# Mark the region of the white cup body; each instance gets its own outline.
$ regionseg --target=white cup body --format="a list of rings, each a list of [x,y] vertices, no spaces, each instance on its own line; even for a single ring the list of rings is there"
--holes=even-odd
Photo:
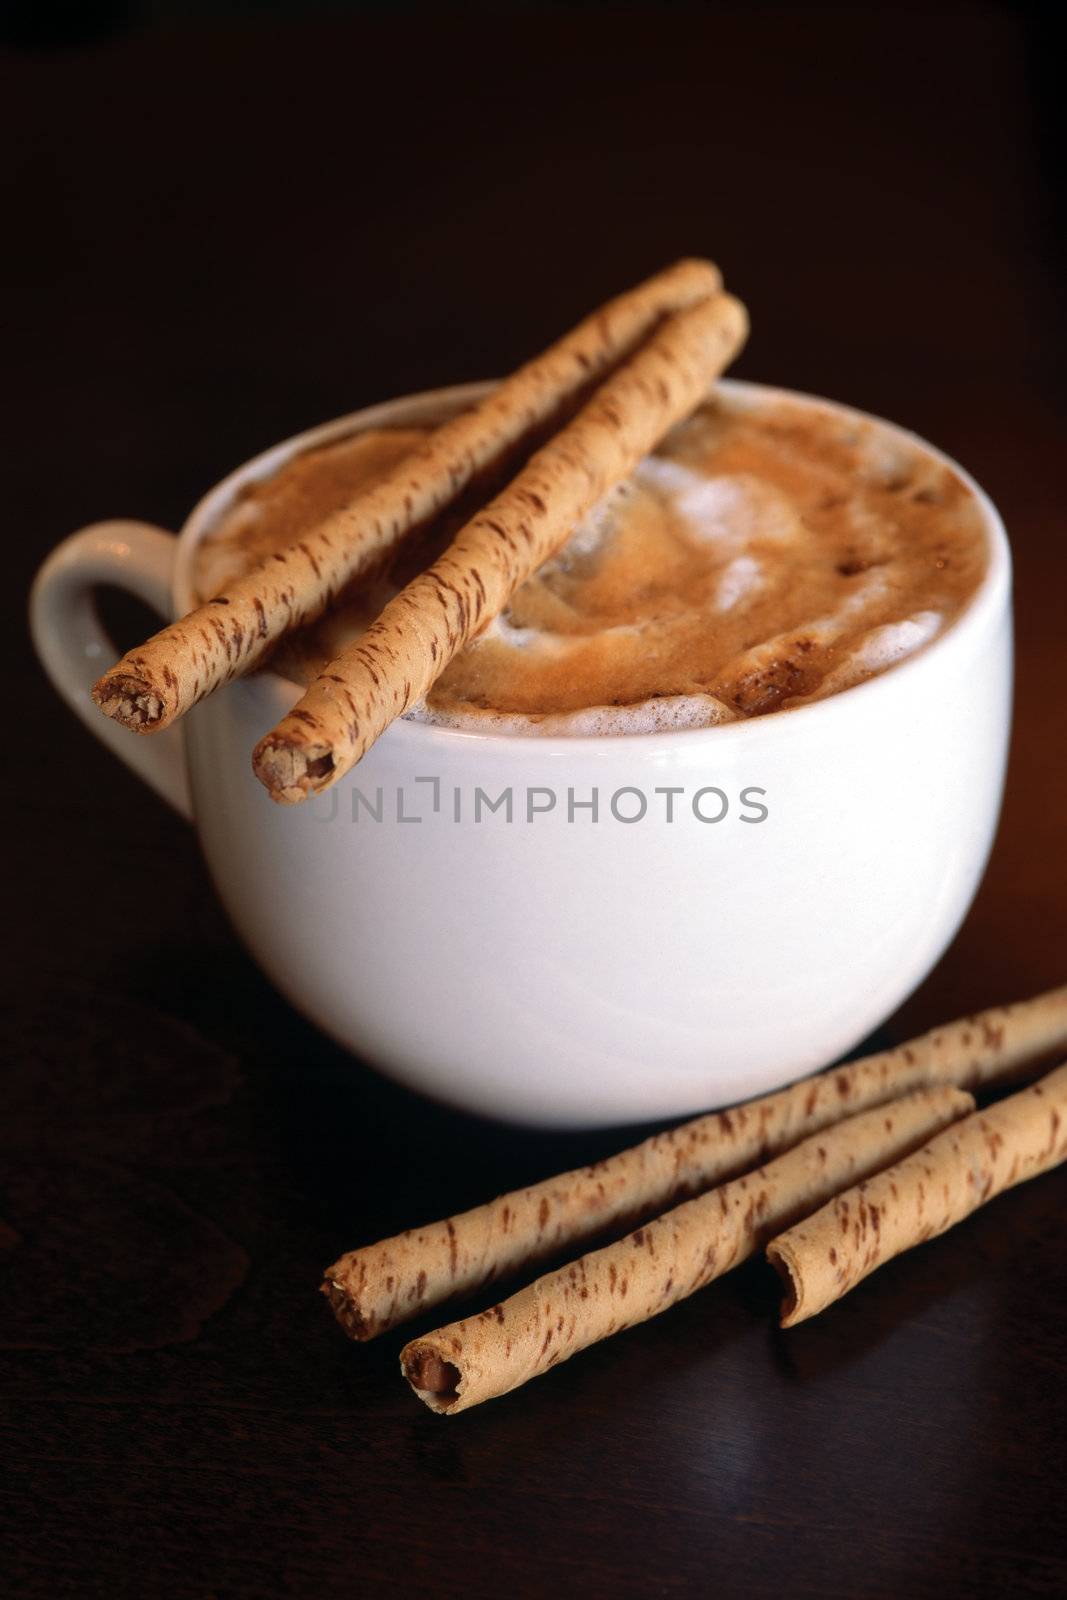
[[[219,691],[186,720],[186,744],[193,808],[210,874],[238,932],[270,977],[301,1011],[352,1051],[409,1085],[474,1111],[541,1124],[576,1125],[673,1116],[744,1098],[796,1078],[853,1047],[900,1003],[938,960],[969,907],[988,855],[999,809],[1010,722],[1011,665],[1010,560],[997,512],[974,485],[989,536],[989,570],[977,595],[943,637],[881,677],[796,711],[710,729],[610,738],[515,737],[397,722],[332,793],[300,808],[275,807],[251,774],[250,751],[299,693],[270,671]],[[194,548],[244,483],[273,471],[295,452],[362,427],[428,421],[481,391],[476,386],[377,406],[286,443],[239,470],[202,501],[182,532],[172,597],[175,615],[189,606]],[[691,802],[702,789],[723,791],[730,809],[720,822],[700,820]],[[494,800],[511,790],[512,820],[501,810],[473,815],[476,788]],[[555,807],[527,818],[528,790],[552,792]],[[782,392],[729,383],[724,389],[775,398]],[[704,818],[723,808],[710,793],[696,802]],[[663,788],[679,788],[668,824]],[[600,815],[567,801],[589,801],[596,790]]]
[[[98,523],[68,538],[41,567],[31,597],[31,628],[45,671],[85,725],[198,827],[208,867],[237,930],[272,979],[302,1011],[347,1047],[412,1086],[475,1111],[544,1124],[608,1123],[671,1116],[751,1096],[827,1063],[859,1042],[923,979],[960,925],[984,868],[998,815],[1010,724],[1011,668],[1010,554],[998,513],[970,479],[988,537],[988,573],[961,616],[925,649],[873,680],[798,710],[703,730],[576,738],[480,734],[399,721],[329,794],[298,808],[276,808],[250,773],[250,750],[297,698],[300,690],[271,671],[220,690],[174,729],[139,740],[97,713],[87,691],[113,652],[91,605],[94,584],[119,583],[175,616],[190,609],[196,547],[245,484],[268,475],[299,451],[365,427],[433,422],[485,390],[479,385],[391,401],[283,443],[239,469],[201,501],[178,538],[129,520]],[[783,392],[728,382],[721,387],[757,401]]]

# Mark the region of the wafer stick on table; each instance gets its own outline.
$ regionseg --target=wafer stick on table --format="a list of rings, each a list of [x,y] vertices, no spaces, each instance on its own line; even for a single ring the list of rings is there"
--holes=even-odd
[[[444,554],[393,598],[367,632],[331,662],[293,710],[255,747],[253,769],[274,800],[291,805],[331,786],[353,766],[392,721],[417,704],[458,652],[504,608],[518,587],[562,545],[608,491],[624,480],[673,425],[691,413],[706,395],[714,379],[737,354],[747,336],[748,316],[738,300],[721,293],[669,316],[636,353],[602,383],[576,417],[535,453],[509,486],[460,530]]]
[[[668,314],[707,298],[721,288],[721,274],[710,261],[682,260],[603,306],[553,346],[517,370],[472,409],[441,425],[422,445],[344,507],[285,551],[270,555],[219,594],[129,653],[94,685],[93,698],[104,713],[140,734],[162,730],[220,685],[255,669],[282,635],[319,617],[340,591],[416,525],[451,504],[478,473],[499,463],[509,451],[633,351]]]
[[[1067,985],[1024,1002],[992,1009],[943,1025],[909,1042],[732,1109],[708,1114],[588,1167],[556,1176],[452,1217],[349,1252],[328,1268],[322,1286],[343,1328],[351,1337],[365,1341],[452,1299],[458,1298],[616,1227],[657,1214],[678,1201],[772,1157],[847,1114],[880,1104],[915,1087],[941,1082],[972,1088],[1009,1078],[1022,1064],[1067,1049],[1067,990]]]
[[[1042,1174],[1067,1159],[1067,1068],[1066,1064],[1037,1083],[954,1125],[907,1159],[848,1190],[771,1242],[766,1253],[786,1285],[780,1323],[790,1327],[824,1310],[891,1258],[949,1229],[1008,1188]]]
[[[748,1257],[788,1219],[805,1214],[861,1174],[873,1173],[974,1107],[972,1096],[948,1086],[925,1089],[845,1120],[811,1138],[764,1167],[682,1204],[618,1242],[545,1276],[497,1306],[408,1343],[401,1355],[402,1370],[421,1399],[435,1411],[453,1413],[511,1391],[597,1341],[652,1317],[695,1292]]]

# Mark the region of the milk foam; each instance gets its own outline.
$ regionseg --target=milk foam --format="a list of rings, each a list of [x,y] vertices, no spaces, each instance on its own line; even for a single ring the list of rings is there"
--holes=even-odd
[[[785,709],[849,688],[921,649],[950,623],[980,582],[985,563],[985,537],[974,496],[949,469],[872,423],[842,417],[812,402],[731,400],[711,401],[678,429],[585,519],[562,548],[515,593],[508,608],[457,656],[410,718],[432,724],[506,733],[573,734],[635,733],[698,727]],[[274,478],[248,492],[200,552],[198,587],[203,597],[334,510],[423,437],[417,429],[366,433],[293,461]],[[306,683],[366,628],[394,592],[448,543],[450,528],[445,522],[401,548],[392,568],[375,573],[319,622],[284,642],[274,661],[280,669]]]
[[[730,707],[708,695],[655,697],[628,706],[599,706],[563,713],[549,713],[536,716],[511,714],[485,709],[465,708],[461,710],[437,709],[423,701],[411,710],[405,719],[441,726],[511,735],[589,736],[607,734],[639,734],[708,727],[737,719],[737,715]]]

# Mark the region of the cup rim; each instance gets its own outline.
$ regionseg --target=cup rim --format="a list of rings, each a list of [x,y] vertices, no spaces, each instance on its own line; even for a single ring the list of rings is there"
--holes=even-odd
[[[747,380],[723,378],[711,390],[759,402],[787,401],[825,408],[838,416],[873,424],[955,472],[973,495],[981,515],[987,546],[987,567],[978,586],[949,626],[911,655],[866,680],[797,707],[698,728],[667,728],[637,733],[542,733],[533,724],[529,733],[427,723],[407,718],[396,719],[382,738],[415,743],[421,750],[471,748],[529,752],[532,745],[545,755],[622,742],[636,754],[651,748],[690,749],[712,739],[719,745],[772,736],[774,728],[814,725],[814,718],[840,715],[842,705],[860,709],[859,695],[873,712],[876,696],[890,693],[953,649],[959,649],[999,611],[1011,590],[1012,562],[1008,536],[998,509],[972,475],[951,457],[912,430],[854,406],[805,392]],[[499,380],[482,380],[400,396],[364,407],[288,437],[245,461],[213,486],[196,504],[180,530],[171,588],[173,615],[182,616],[194,606],[193,563],[197,545],[243,486],[269,477],[295,456],[372,427],[415,425],[441,420],[441,409],[455,411],[482,398]],[[281,718],[305,689],[269,666],[232,687],[259,693],[265,717]]]

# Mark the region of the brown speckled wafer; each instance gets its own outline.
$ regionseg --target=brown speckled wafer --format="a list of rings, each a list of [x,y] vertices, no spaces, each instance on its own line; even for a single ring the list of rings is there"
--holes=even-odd
[[[519,586],[559,548],[605,494],[626,477],[674,424],[696,408],[715,377],[739,351],[747,333],[747,315],[739,302],[724,293],[669,316],[638,351],[603,383],[575,418],[536,453],[509,486],[460,530],[446,552],[389,603],[365,634],[333,660],[293,710],[255,748],[253,769],[276,801],[293,804],[329,787],[348,771],[389,724],[419,701],[452,659],[503,608]]]
[[[973,1108],[973,1098],[955,1088],[944,1086],[924,1090],[844,1120],[762,1168],[689,1201],[641,1227],[622,1240],[551,1273],[491,1309],[408,1343],[401,1355],[402,1370],[420,1397],[435,1411],[453,1413],[512,1390],[605,1337],[646,1320],[698,1290],[748,1257],[787,1220],[803,1215],[860,1175],[875,1172]]]
[[[1023,1063],[1067,1049],[1067,985],[1027,1001],[996,1008],[946,1024],[900,1046],[809,1079],[736,1108],[704,1116],[591,1166],[562,1174],[457,1215],[347,1253],[328,1269],[322,1286],[342,1326],[354,1339],[367,1340],[428,1310],[584,1242],[612,1227],[654,1215],[672,1204],[783,1151],[845,1115],[874,1106],[916,1087],[942,1082],[970,1088],[1010,1076]]]
[[[220,594],[130,652],[95,684],[92,697],[107,715],[140,733],[161,730],[217,687],[254,669],[282,635],[318,617],[343,587],[415,525],[454,501],[477,473],[490,466],[589,384],[636,348],[665,315],[706,298],[722,287],[720,271],[706,260],[683,260],[606,304],[548,350],[519,369],[474,408],[442,425],[414,452],[344,508],[285,551],[270,555]]]
[[[1066,1064],[1034,1085],[954,1125],[907,1159],[842,1194],[806,1220],[771,1241],[766,1254],[786,1285],[780,1324],[786,1328],[818,1314],[891,1258],[948,1230],[1004,1190],[1047,1171],[1067,1159],[1067,1068]]]

